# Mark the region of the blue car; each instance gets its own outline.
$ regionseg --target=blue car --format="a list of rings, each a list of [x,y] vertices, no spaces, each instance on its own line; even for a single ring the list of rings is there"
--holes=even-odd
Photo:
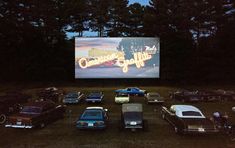
[[[87,107],[83,113],[82,113],[80,117],[77,121],[76,123],[76,127],[79,129],[105,129],[107,127],[108,117],[108,113],[107,115],[108,110],[103,108],[104,107]]]
[[[129,88],[115,90],[116,93],[119,93],[133,95],[144,96],[146,94],[146,90],[142,90],[136,87],[127,87]]]
[[[102,92],[93,92],[89,94],[86,99],[86,102],[97,103],[101,103],[103,99],[104,95]]]
[[[63,103],[68,104],[76,104],[80,102],[84,94],[80,92],[68,92],[70,93],[66,94],[63,100]]]

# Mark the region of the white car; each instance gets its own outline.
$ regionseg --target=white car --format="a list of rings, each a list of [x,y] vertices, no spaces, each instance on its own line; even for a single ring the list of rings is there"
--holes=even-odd
[[[146,94],[146,98],[147,104],[150,103],[157,103],[161,104],[164,103],[164,98],[160,96],[160,94],[155,92],[151,92]]]
[[[115,97],[115,102],[118,103],[122,103],[120,104],[124,103],[128,103],[130,100],[130,98],[128,94],[123,94],[117,93]]]

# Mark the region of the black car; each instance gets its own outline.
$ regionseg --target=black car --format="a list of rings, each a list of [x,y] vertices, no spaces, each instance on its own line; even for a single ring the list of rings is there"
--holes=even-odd
[[[143,119],[143,109],[142,104],[136,103],[129,103],[125,104],[122,104],[121,120],[120,129],[132,129],[130,130],[135,131],[137,129],[141,129],[146,130],[147,128],[147,121]]]
[[[189,105],[172,105],[169,109],[166,107],[162,107],[161,114],[163,119],[168,121],[173,127],[175,132],[181,134],[193,134],[198,133],[202,134],[209,133],[214,133],[218,132],[218,129],[217,129],[212,121],[204,116],[202,112],[197,108],[193,106]]]
[[[178,101],[185,102],[197,102],[202,101],[202,97],[200,96],[198,91],[196,90],[191,90],[193,91],[187,90],[178,90],[174,92],[170,92],[169,97],[170,95],[170,98]]]
[[[59,102],[60,98],[61,95],[63,94],[58,88],[54,87],[47,87],[49,88],[45,88],[41,90],[37,93],[39,99],[42,100],[50,100],[54,102]]]

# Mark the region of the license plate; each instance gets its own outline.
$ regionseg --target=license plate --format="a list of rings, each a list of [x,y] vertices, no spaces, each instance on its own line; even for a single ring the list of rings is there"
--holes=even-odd
[[[21,122],[16,122],[17,125],[21,125],[23,123]]]
[[[137,125],[137,122],[133,122],[135,121],[131,122],[130,121],[130,125]]]
[[[88,123],[88,126],[93,126],[93,123]]]
[[[199,133],[200,132],[204,132],[205,131],[204,128],[198,128]]]

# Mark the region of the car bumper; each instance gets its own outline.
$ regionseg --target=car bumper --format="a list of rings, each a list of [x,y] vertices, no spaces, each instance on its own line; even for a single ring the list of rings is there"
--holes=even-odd
[[[201,131],[197,129],[184,129],[183,132],[185,134],[210,134],[217,133],[220,131],[216,129],[212,129],[210,130],[206,129],[202,131]]]
[[[79,129],[105,129],[106,127],[106,125],[100,126],[81,126],[77,125],[76,127]]]
[[[18,125],[6,124],[5,127],[8,128],[19,128],[30,129],[34,127],[31,125]]]
[[[79,103],[79,100],[63,100],[63,103],[68,104],[74,104]]]
[[[86,102],[95,103],[99,103],[103,100],[94,100],[86,99]]]
[[[146,102],[151,103],[158,103],[161,104],[159,103],[164,103],[164,101],[156,100],[149,100]]]
[[[128,100],[115,100],[115,103],[119,103],[123,104],[124,103],[128,103],[130,101]]]
[[[130,125],[125,125],[124,128],[129,129],[142,129],[144,127],[141,125],[134,125],[136,126]]]

